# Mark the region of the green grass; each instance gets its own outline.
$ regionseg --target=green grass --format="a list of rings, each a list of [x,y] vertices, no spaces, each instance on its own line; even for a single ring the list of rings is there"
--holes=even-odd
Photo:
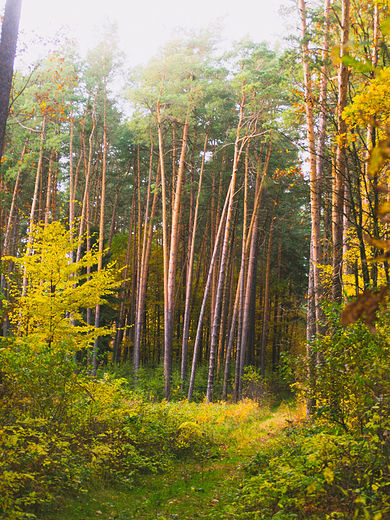
[[[74,497],[60,498],[60,508],[43,516],[41,520],[81,520],[101,518],[105,520],[150,519],[168,519],[223,518],[222,508],[234,499],[241,474],[240,465],[248,461],[268,438],[273,437],[291,418],[291,412],[284,406],[273,412],[266,408],[258,408],[255,403],[247,401],[236,405],[224,403],[206,405],[182,402],[165,405],[171,407],[187,407],[186,412],[212,437],[218,448],[210,450],[197,460],[185,459],[174,462],[169,470],[163,474],[143,476],[132,488],[128,489],[100,480],[93,483],[85,493]]]

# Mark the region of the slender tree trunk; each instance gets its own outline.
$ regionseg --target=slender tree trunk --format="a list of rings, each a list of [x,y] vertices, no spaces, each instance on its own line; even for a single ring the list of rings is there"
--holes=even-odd
[[[236,322],[237,322],[239,302],[239,292],[237,289],[234,305],[229,334],[226,352],[225,363],[224,377],[223,384],[222,399],[225,400],[227,399],[228,385],[230,368],[231,356],[234,341]],[[235,388],[238,388],[237,380],[235,383]]]
[[[324,18],[325,20],[324,27],[322,57],[322,63],[320,81],[320,91],[319,102],[320,108],[317,141],[316,170],[315,189],[315,196],[313,200],[313,207],[312,218],[318,219],[312,227],[314,230],[314,236],[318,238],[318,242],[315,248],[315,254],[317,257],[317,269],[314,273],[314,281],[317,285],[315,288],[315,302],[316,334],[322,334],[325,332],[323,324],[325,320],[321,304],[323,297],[323,289],[319,275],[318,263],[324,263],[324,253],[321,249],[320,234],[321,203],[323,188],[324,168],[326,132],[327,122],[327,85],[328,71],[329,49],[329,31],[330,25],[329,21],[330,9],[330,0],[324,0]]]
[[[278,324],[280,313],[279,305],[280,289],[281,262],[282,256],[282,242],[280,239],[278,250],[277,280],[277,287],[275,296],[274,309],[274,321],[273,340],[272,363],[272,371],[275,372],[277,371],[279,362],[279,352],[278,345],[280,345],[280,338],[278,334]]]
[[[15,209],[17,196],[19,188],[20,179],[22,168],[23,160],[26,153],[27,148],[29,140],[29,135],[25,141],[20,160],[20,165],[18,169],[14,187],[12,200],[6,227],[4,238],[3,249],[3,253],[7,254],[12,223],[15,216]]]
[[[244,114],[245,94],[243,94],[240,107],[240,114],[235,143],[234,151],[233,168],[231,180],[231,194],[227,214],[219,270],[217,289],[213,321],[211,329],[211,337],[209,359],[209,368],[206,397],[206,402],[211,402],[213,390],[216,352],[220,324],[223,288],[223,282],[225,271],[231,224],[232,219],[233,203],[238,165],[242,151],[247,141],[241,138],[240,133],[242,127]]]
[[[106,97],[106,76],[104,76],[104,83],[103,127],[103,149],[101,183],[100,211],[99,234],[99,247],[98,245],[99,257],[97,269],[99,273],[103,267],[104,239],[104,226],[105,210],[106,188],[106,177],[107,155],[107,130],[106,107],[107,98]],[[93,376],[96,376],[97,365],[98,347],[99,338],[97,336],[94,343],[92,363],[93,367]],[[100,321],[100,313],[101,307],[99,303],[95,306],[95,327],[99,329]]]
[[[36,206],[38,198],[38,193],[41,175],[45,137],[46,117],[46,113],[43,118],[42,125],[40,142],[40,146],[37,169],[35,183],[34,192],[30,211],[29,226],[28,236],[27,243],[26,254],[30,255],[32,246],[33,238],[33,234],[34,218]],[[25,267],[24,272],[22,287],[22,295],[26,295],[27,285],[27,272]]]
[[[316,149],[314,125],[312,82],[310,67],[310,61],[307,34],[306,21],[306,8],[304,0],[298,0],[302,30],[302,52],[305,94],[306,123],[307,127],[307,138],[309,151],[310,173],[310,191],[311,213],[311,267],[313,279],[314,294],[314,298],[307,302],[310,305],[314,305],[314,313],[320,315],[319,304],[319,292],[321,284],[319,273],[319,265],[321,257],[320,215],[321,202],[320,181],[317,177]],[[323,117],[321,120],[322,125],[326,124]],[[325,127],[323,126],[320,131],[325,132]],[[325,96],[326,94],[326,83],[325,85]]]
[[[268,317],[269,297],[270,274],[271,268],[271,259],[274,225],[276,217],[272,214],[271,221],[267,254],[266,269],[266,274],[264,294],[263,326],[262,330],[261,353],[261,376],[265,378],[265,359],[266,349]],[[274,213],[278,200],[277,198],[274,205],[273,213]]]
[[[239,398],[239,383],[241,371],[240,365],[242,358],[241,354],[242,350],[242,335],[244,311],[244,295],[245,287],[246,265],[246,238],[247,216],[247,187],[248,165],[249,146],[251,142],[248,142],[245,159],[245,168],[244,191],[244,213],[243,224],[242,241],[241,264],[240,274],[239,295],[238,330],[236,352],[236,371],[234,399],[236,403]]]
[[[165,397],[168,401],[170,397],[170,381],[171,375],[172,353],[173,324],[174,314],[175,292],[175,286],[177,267],[177,259],[179,239],[179,220],[181,199],[182,185],[186,151],[189,122],[189,111],[184,125],[181,151],[180,160],[176,183],[176,191],[173,203],[172,212],[171,237],[167,282],[167,291],[164,334],[164,365],[165,387]]]
[[[195,240],[196,236],[199,207],[200,196],[202,188],[202,184],[205,158],[206,154],[209,134],[209,128],[207,128],[204,144],[202,160],[198,184],[198,191],[190,238],[191,240],[188,255],[186,287],[185,302],[185,306],[183,324],[182,354],[181,371],[181,376],[182,388],[183,390],[187,378],[188,346],[190,323],[190,306],[192,289],[193,269],[195,250]]]
[[[158,192],[154,193],[151,211],[149,217],[149,210],[151,186],[152,163],[153,155],[153,142],[151,148],[148,186],[144,225],[144,231],[142,255],[140,271],[140,280],[137,295],[136,312],[135,329],[134,352],[134,368],[135,372],[138,371],[139,365],[139,353],[141,341],[141,337],[142,319],[144,315],[144,311],[146,298],[147,282],[151,251],[153,232],[153,219],[157,208]],[[156,186],[159,181],[159,169],[158,171],[156,181]]]
[[[94,99],[92,110],[92,127],[89,139],[89,146],[88,161],[87,159],[86,150],[84,128],[82,134],[82,141],[84,161],[84,166],[85,182],[82,206],[79,228],[79,243],[76,255],[76,263],[81,259],[82,237],[84,232],[87,210],[89,206],[90,181],[92,165],[93,143],[93,139],[96,128],[96,113],[95,113],[97,93],[96,92]]]
[[[345,141],[347,128],[346,123],[342,117],[342,113],[347,104],[348,74],[348,67],[341,60],[339,66],[338,81],[339,85],[338,96],[337,114],[338,122],[338,138],[335,170],[333,212],[332,218],[333,226],[333,268],[332,291],[332,298],[334,302],[341,302],[342,296],[343,227],[344,186],[344,182],[346,171],[346,152]],[[342,31],[340,47],[340,57],[343,57],[347,52],[346,47],[349,39],[350,19],[350,0],[342,0]]]
[[[52,211],[51,204],[52,180],[53,182],[53,163],[55,158],[55,154],[54,150],[51,150],[49,162],[48,175],[46,195],[45,217],[44,222],[44,223],[46,227],[49,223],[50,217]]]
[[[217,255],[219,242],[222,232],[222,230],[228,207],[230,205],[230,201],[232,189],[232,181],[231,181],[225,201],[224,207],[221,216],[216,237],[215,239],[213,252],[209,267],[208,275],[204,292],[201,309],[198,321],[197,331],[195,340],[191,373],[188,394],[189,402],[192,398],[195,380],[196,366],[199,355],[201,341],[203,330],[203,322],[206,305],[207,300],[211,284],[213,271]]]

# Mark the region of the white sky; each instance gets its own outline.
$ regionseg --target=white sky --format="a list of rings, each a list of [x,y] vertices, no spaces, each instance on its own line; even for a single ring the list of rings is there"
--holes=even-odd
[[[70,35],[78,40],[82,51],[93,47],[99,32],[98,27],[108,20],[118,22],[120,44],[121,50],[125,51],[129,65],[134,66],[148,61],[162,45],[173,37],[175,28],[196,28],[205,27],[221,18],[225,29],[223,36],[227,47],[230,41],[238,40],[247,35],[257,42],[266,41],[272,43],[277,42],[278,36],[284,33],[283,19],[277,15],[281,5],[291,6],[296,0],[22,0],[22,12],[20,25],[22,41],[29,41],[32,33],[43,38],[52,37],[63,26],[69,26]],[[29,49],[31,56],[38,55],[37,49],[31,44]],[[5,0],[0,0],[0,12],[4,10]]]

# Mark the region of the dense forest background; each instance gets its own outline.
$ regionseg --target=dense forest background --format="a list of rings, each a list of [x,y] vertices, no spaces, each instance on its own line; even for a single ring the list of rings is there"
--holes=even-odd
[[[244,38],[222,54],[218,25],[195,32],[181,32],[145,65],[127,71],[117,45],[115,24],[103,27],[99,44],[82,59],[74,42],[61,38],[52,43],[50,53],[29,68],[12,70],[21,0],[7,0],[15,10],[10,18],[4,15],[0,45],[0,143],[6,123],[0,170],[1,288],[0,391],[0,518],[86,519],[85,507],[92,506],[91,518],[105,511],[110,518],[230,518],[382,520],[390,516],[390,361],[388,301],[390,244],[388,168],[390,135],[389,54],[390,21],[388,0],[297,1],[290,13],[296,23],[278,49]]]
[[[152,363],[164,365],[165,395],[169,400],[172,366],[181,366],[181,388],[192,398],[196,364],[208,365],[207,399],[212,400],[214,380],[221,381],[224,398],[234,390],[235,400],[242,397],[242,381],[245,365],[258,368],[262,376],[278,373],[287,359],[311,353],[310,339],[327,331],[322,300],[341,303],[342,291],[349,296],[388,279],[388,263],[367,265],[367,256],[381,254],[377,241],[387,232],[378,215],[378,192],[369,187],[378,184],[378,174],[370,175],[367,159],[389,117],[383,104],[377,111],[371,92],[378,95],[387,75],[387,3],[370,2],[297,4],[297,30],[277,51],[247,39],[235,43],[230,51],[220,55],[217,26],[181,36],[167,44],[147,65],[125,72],[117,46],[114,25],[103,28],[101,42],[82,60],[73,41],[59,41],[53,51],[27,71],[15,70],[1,168],[1,208],[2,246],[3,336],[20,334],[20,322],[13,314],[20,304],[14,284],[27,296],[29,281],[25,267],[16,268],[15,257],[34,255],[34,224],[46,227],[59,220],[80,241],[69,257],[76,264],[94,248],[102,255],[96,270],[115,261],[119,287],[105,301],[80,313],[79,320],[111,331],[111,336],[97,338],[91,348],[75,354],[96,369],[99,363],[133,363],[135,379],[140,366]],[[118,91],[118,78],[125,78],[126,87]],[[69,310],[66,319],[76,323]]]

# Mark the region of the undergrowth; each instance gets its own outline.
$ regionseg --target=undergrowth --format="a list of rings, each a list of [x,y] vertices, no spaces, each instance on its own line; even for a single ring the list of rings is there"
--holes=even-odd
[[[296,371],[298,377],[295,387],[301,400],[310,398],[314,409],[314,414],[309,422],[290,427],[280,436],[262,448],[245,467],[244,477],[236,491],[236,497],[225,508],[225,519],[244,519],[285,520],[294,518],[316,520],[338,518],[349,520],[388,520],[390,516],[390,368],[388,319],[383,318],[377,322],[377,333],[374,337],[363,324],[357,323],[347,329],[341,327],[333,310],[328,308],[328,319],[333,325],[332,335],[321,338],[313,345],[314,356],[321,361],[313,367],[314,377],[307,381],[307,365],[301,359],[297,363]]]
[[[169,475],[177,465],[193,461],[198,464],[222,457],[228,445],[237,447],[244,439],[238,436],[245,431],[237,426],[245,424],[248,438],[260,419],[264,419],[269,412],[267,405],[260,408],[257,401],[245,400],[237,405],[223,402],[213,404],[157,401],[143,389],[131,388],[127,379],[101,370],[95,379],[81,369],[69,354],[59,349],[52,352],[38,342],[20,342],[17,349],[4,340],[0,352],[0,518],[7,520],[42,517],[43,511],[55,511],[65,497],[79,497],[88,493],[94,482],[103,482],[107,485],[131,490],[141,482],[144,476]],[[158,373],[154,385],[159,386]]]

